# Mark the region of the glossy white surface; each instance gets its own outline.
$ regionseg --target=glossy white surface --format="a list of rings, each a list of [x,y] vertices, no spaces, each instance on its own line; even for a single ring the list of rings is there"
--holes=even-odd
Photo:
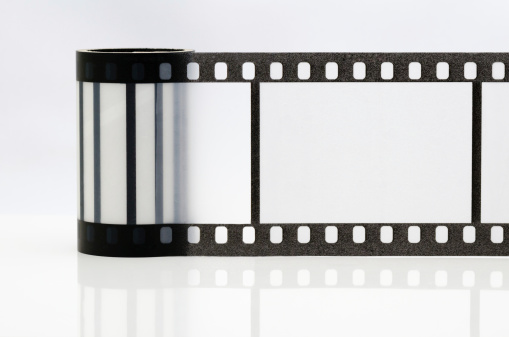
[[[0,216],[0,336],[144,336],[279,336],[283,335],[300,336],[318,335],[323,336],[351,335],[360,336],[500,336],[509,333],[505,318],[509,296],[509,260],[505,258],[356,258],[334,257],[276,257],[262,258],[174,257],[126,259],[97,257],[76,253],[75,218],[70,216]]]

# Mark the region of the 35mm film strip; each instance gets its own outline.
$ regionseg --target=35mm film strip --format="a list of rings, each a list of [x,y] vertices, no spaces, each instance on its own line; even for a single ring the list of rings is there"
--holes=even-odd
[[[498,185],[490,180],[482,186],[483,112],[484,84],[505,85],[509,53],[198,53],[188,50],[109,49],[77,51],[77,76],[79,159],[78,232],[79,251],[89,254],[111,256],[215,255],[220,256],[307,255],[509,255],[508,221],[504,209],[505,191],[496,189],[483,200],[483,186]],[[495,125],[503,122],[504,96],[497,87],[488,87],[490,113],[488,122]],[[372,172],[353,179],[352,187],[342,168],[352,166],[352,174],[368,166]],[[375,120],[385,112],[401,111],[386,120]],[[322,157],[346,158],[334,172],[335,162]],[[487,158],[503,156],[503,147],[496,154],[490,147]],[[403,180],[393,188],[388,182],[399,177]],[[418,132],[423,129],[428,140],[422,142]],[[343,152],[342,144],[358,146]],[[359,128],[355,134],[349,135],[352,125]],[[278,123],[291,125],[284,132]],[[496,145],[499,140],[489,138],[487,143]],[[398,146],[414,141],[412,148]],[[338,134],[347,134],[348,138],[335,138]],[[494,97],[501,97],[501,102],[492,103]],[[425,211],[412,210],[419,204]],[[399,153],[407,159],[395,160]],[[315,142],[311,151],[306,145]]]

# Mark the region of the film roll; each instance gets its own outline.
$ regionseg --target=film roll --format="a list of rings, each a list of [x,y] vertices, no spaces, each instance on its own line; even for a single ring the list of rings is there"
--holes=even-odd
[[[185,68],[193,52],[189,50],[157,49],[111,49],[107,50],[81,50],[77,52],[79,148],[79,221],[109,226],[87,227],[85,236],[87,242],[96,242],[102,233],[106,245],[114,246],[126,235],[119,225],[159,224],[184,221],[185,201],[185,117],[183,111],[186,99],[185,88],[167,81],[177,81],[187,74],[178,71]],[[151,237],[146,238],[145,231],[135,228],[130,234],[133,244],[145,245]],[[171,228],[164,228],[160,233],[159,242],[172,242]]]
[[[78,143],[79,151],[78,251],[95,255],[122,256],[218,255],[223,256],[318,255],[509,255],[509,247],[504,244],[509,229],[503,209],[498,209],[499,219],[489,215],[488,203],[481,204],[483,83],[508,81],[504,66],[509,63],[509,54],[297,53],[196,53],[190,50],[162,49],[77,50]],[[407,182],[424,181],[409,199],[401,193],[387,196],[385,190],[375,198],[375,207],[359,207],[366,196],[377,195],[378,187],[344,197],[337,194],[342,188],[329,188],[348,175],[327,169],[331,162],[316,167],[302,155],[317,152],[302,149],[313,142],[323,147],[324,139],[335,144],[347,144],[337,134],[347,134],[351,128],[334,131],[346,121],[337,112],[354,106],[357,115],[369,112],[362,104],[371,100],[389,112],[385,126],[406,121],[418,132],[426,126],[432,133],[422,133],[419,139],[442,137],[434,150],[421,141],[421,155],[442,154],[439,159],[427,156],[436,163],[424,173],[450,169],[428,189],[428,182],[412,170],[405,171]],[[404,138],[390,138],[398,132],[386,133],[381,143],[374,137],[380,129],[372,122],[371,134],[376,146],[389,140],[398,146],[407,142]],[[362,97],[351,104],[338,101],[338,91]],[[410,108],[425,118],[409,120],[403,115],[390,115],[396,111],[406,112]],[[502,121],[498,104],[488,104],[489,113]],[[366,160],[359,160],[379,164],[368,143]],[[446,196],[452,186],[460,188],[460,198]],[[487,100],[504,96],[488,87]],[[422,101],[429,105],[428,112],[411,103]],[[276,192],[267,189],[279,181],[286,181]],[[313,125],[320,131],[310,137],[307,125]],[[498,152],[504,152],[497,141],[488,139]],[[422,213],[407,211],[420,202]],[[370,212],[381,217],[351,217]],[[394,205],[403,204],[411,199],[410,207],[400,206],[401,214]],[[462,157],[455,161],[441,149]],[[313,162],[320,162],[331,151],[326,151]],[[284,176],[294,174],[289,186]],[[390,96],[396,99],[388,104],[383,99]],[[425,194],[433,189],[447,193]],[[362,145],[366,137],[354,138]],[[442,119],[452,109],[456,114]],[[295,164],[289,159],[305,158]],[[377,205],[377,199],[390,202]],[[389,186],[383,176],[382,186]]]
[[[193,51],[184,50],[147,50],[115,49],[111,50],[90,50],[77,52],[78,66],[77,77],[79,157],[79,250],[93,254],[122,256],[184,255],[191,244],[206,242],[207,233],[192,224],[250,224],[250,114],[249,83],[240,86],[226,83],[222,84],[189,83],[188,63],[192,60]],[[234,96],[241,100],[241,105],[237,105]]]

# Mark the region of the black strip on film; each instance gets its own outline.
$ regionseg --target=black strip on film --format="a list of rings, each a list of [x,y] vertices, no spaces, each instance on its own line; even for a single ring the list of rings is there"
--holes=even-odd
[[[135,85],[129,82],[126,86],[126,154],[127,200],[127,224],[136,224],[136,108]]]
[[[502,227],[504,231],[504,242],[508,241],[509,225],[485,224],[476,228],[476,241],[472,243],[463,242],[463,229],[471,224],[303,224],[261,224],[252,226],[248,225],[232,224],[219,225],[215,224],[200,224],[196,225],[182,224],[128,226],[124,225],[110,225],[78,221],[79,243],[78,248],[80,252],[94,255],[128,257],[174,256],[337,256],[509,256],[509,244],[491,242],[490,234],[493,227]],[[381,241],[380,232],[383,225],[393,228],[393,240],[389,244]],[[215,239],[216,227],[225,227],[229,233],[227,243],[217,243]],[[310,230],[310,242],[300,243],[297,236],[298,229],[306,225]],[[255,227],[255,243],[244,243],[243,230],[247,227]],[[336,242],[328,243],[325,239],[326,227],[336,227],[338,234]],[[409,227],[420,228],[420,242],[409,242],[408,237]],[[114,244],[109,244],[106,239],[107,228],[114,228],[118,233],[118,241]],[[282,228],[282,240],[279,244],[271,242],[271,228]],[[356,243],[353,239],[353,233],[356,228],[364,228],[366,234],[363,242]],[[437,227],[447,228],[448,234],[446,242],[441,243],[436,240]],[[199,242],[193,243],[188,242],[188,231],[192,228],[199,228]],[[163,242],[162,235],[165,228],[172,228],[172,242]],[[141,244],[135,239],[142,232],[146,242]]]

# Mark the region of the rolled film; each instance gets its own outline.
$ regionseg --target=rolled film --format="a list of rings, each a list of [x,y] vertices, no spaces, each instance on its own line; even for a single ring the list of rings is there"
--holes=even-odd
[[[305,255],[509,255],[506,236],[509,219],[509,184],[503,169],[509,166],[504,143],[508,87],[505,66],[509,61],[509,53],[199,53],[189,50],[158,49],[77,50],[78,144],[78,250],[87,254],[111,256],[211,255],[226,256]]]

